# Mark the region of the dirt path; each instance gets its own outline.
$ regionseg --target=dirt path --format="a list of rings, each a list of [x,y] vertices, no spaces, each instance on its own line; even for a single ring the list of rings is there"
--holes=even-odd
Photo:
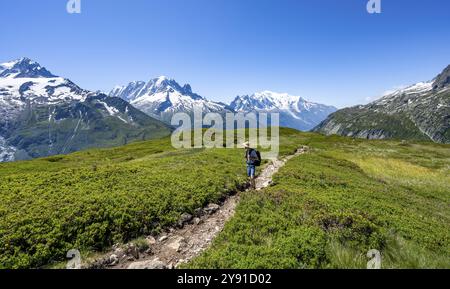
[[[139,245],[129,244],[116,248],[104,257],[93,262],[87,268],[136,269],[154,269],[175,268],[197,256],[203,251],[210,246],[211,242],[222,230],[229,219],[233,216],[240,197],[241,192],[227,198],[221,205],[211,204],[198,213],[196,217],[187,214],[183,215],[177,229],[172,228],[155,238],[150,236],[145,239],[147,243],[143,250]],[[275,160],[268,164],[259,175],[256,181],[256,187],[258,191],[269,186],[272,180],[272,176],[290,159],[307,151],[308,147],[302,147],[296,153],[281,160]]]

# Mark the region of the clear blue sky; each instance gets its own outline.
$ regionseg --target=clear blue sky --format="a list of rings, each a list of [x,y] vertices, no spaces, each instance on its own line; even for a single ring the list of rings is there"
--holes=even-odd
[[[211,99],[228,102],[237,95],[269,90],[299,95],[311,100],[341,107],[362,103],[392,88],[432,78],[450,63],[450,0],[382,0],[382,14],[372,15],[366,12],[366,0],[111,0],[82,0],[82,14],[70,16],[65,9],[67,0],[0,0],[0,62],[24,56],[34,59],[56,74],[69,78],[86,89],[109,91],[113,86],[135,80],[146,80],[161,75],[172,77],[181,83],[189,82],[196,92]]]

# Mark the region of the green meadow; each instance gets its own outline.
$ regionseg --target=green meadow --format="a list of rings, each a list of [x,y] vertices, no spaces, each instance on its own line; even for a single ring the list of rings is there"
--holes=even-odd
[[[293,159],[275,175],[273,185],[263,191],[244,194],[235,215],[209,249],[186,267],[193,268],[366,268],[369,259],[366,255],[369,250],[374,249],[381,251],[383,268],[450,268],[450,146],[427,143],[419,143],[396,141],[378,141],[356,140],[336,136],[326,137],[314,134],[299,134],[290,138],[311,147],[311,152]]]
[[[243,154],[239,151],[226,149],[204,150],[173,150],[168,139],[137,143],[114,149],[91,150],[64,156],[58,156],[30,161],[4,164],[0,164],[0,268],[26,268],[43,266],[51,262],[65,260],[65,253],[72,248],[78,248],[85,252],[100,251],[118,242],[124,242],[140,236],[159,232],[162,228],[174,224],[184,212],[192,213],[195,209],[216,201],[229,192],[237,190],[246,181],[242,165]]]
[[[384,268],[449,268],[450,252],[450,178],[450,145],[393,141],[368,141],[337,137],[328,137],[281,128],[281,156],[292,154],[299,146],[306,145],[311,148],[310,152],[292,159],[276,175],[272,186],[262,191],[243,193],[235,215],[209,249],[186,266],[194,268],[363,268],[368,260],[365,255],[369,249],[381,250]],[[30,161],[0,164],[0,268],[36,268],[63,261],[68,250],[78,248],[85,254],[102,251],[117,243],[125,242],[150,234],[155,234],[177,222],[183,212],[193,213],[195,209],[219,200],[229,193],[240,189],[246,182],[242,149],[211,149],[176,150],[171,147],[169,137],[164,139],[135,143],[113,149],[94,149],[63,156],[57,156]]]

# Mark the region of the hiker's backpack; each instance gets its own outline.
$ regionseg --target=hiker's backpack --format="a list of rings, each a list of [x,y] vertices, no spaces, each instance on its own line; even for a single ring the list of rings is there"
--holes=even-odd
[[[262,161],[261,154],[258,150],[254,150],[258,158],[258,159],[254,161],[254,165],[259,167],[260,166]]]

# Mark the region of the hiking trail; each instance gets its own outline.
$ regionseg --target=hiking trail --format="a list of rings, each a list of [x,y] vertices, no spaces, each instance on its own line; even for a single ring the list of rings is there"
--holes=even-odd
[[[236,207],[243,192],[238,192],[237,194],[226,197],[222,204],[210,204],[201,210],[197,217],[187,214],[183,214],[176,228],[170,228],[156,237],[149,236],[145,239],[148,244],[148,248],[143,252],[133,243],[126,244],[121,246],[117,245],[107,254],[91,263],[86,266],[87,268],[132,269],[171,269],[176,268],[180,265],[189,261],[200,254],[209,247],[214,239],[223,229],[228,220],[234,215]],[[273,160],[267,165],[263,169],[256,179],[256,190],[260,190],[267,187],[271,184],[273,175],[291,159],[308,151],[308,147],[303,146],[297,150],[295,154],[286,157],[280,160]]]

